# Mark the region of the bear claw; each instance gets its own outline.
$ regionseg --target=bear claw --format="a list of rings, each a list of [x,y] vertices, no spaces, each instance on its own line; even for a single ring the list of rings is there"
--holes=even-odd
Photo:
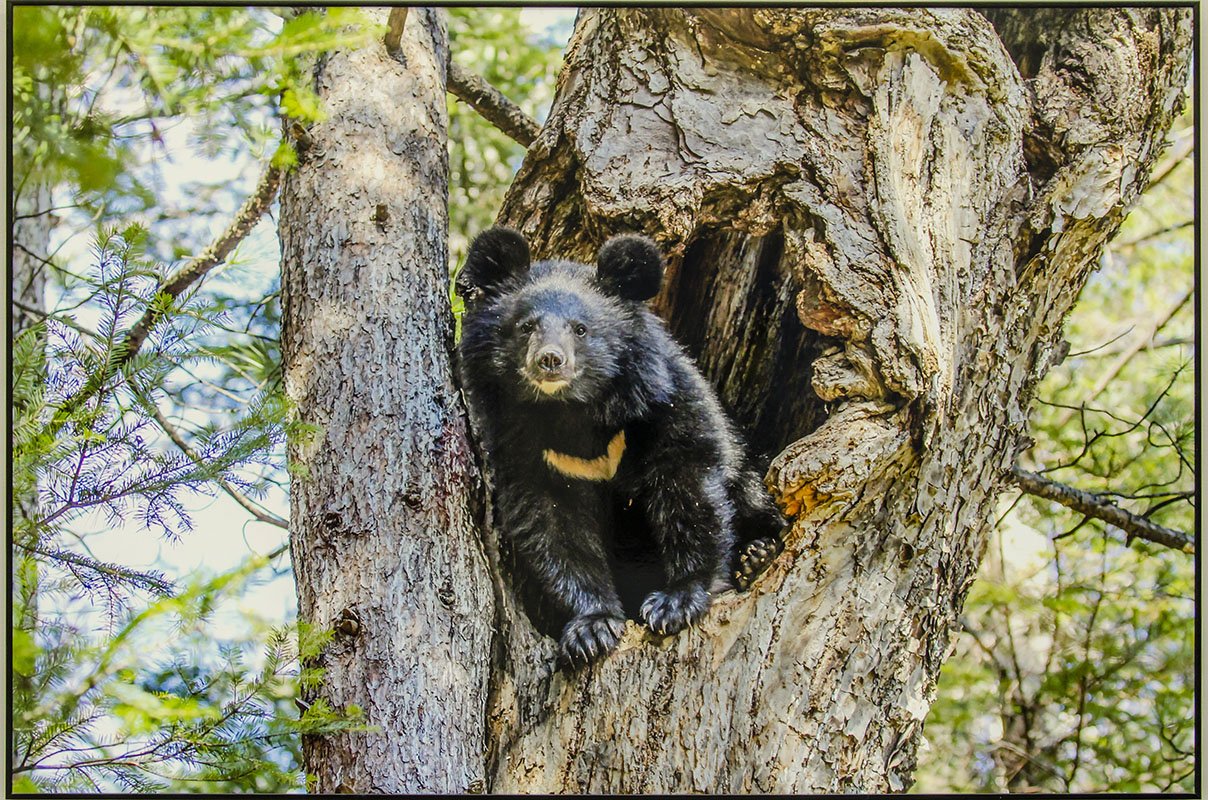
[[[783,543],[780,539],[773,537],[765,537],[748,542],[739,557],[739,567],[735,574],[735,581],[738,588],[744,591],[750,587],[756,577],[764,571],[770,564],[783,550]]]
[[[576,617],[565,625],[560,640],[560,648],[565,659],[572,664],[581,663],[586,664],[599,659],[615,648],[624,630],[625,619],[609,614],[595,614]]]
[[[709,595],[703,586],[695,584],[683,588],[652,592],[645,599],[641,608],[641,616],[655,633],[667,635],[677,633],[700,620],[708,610],[710,603]]]

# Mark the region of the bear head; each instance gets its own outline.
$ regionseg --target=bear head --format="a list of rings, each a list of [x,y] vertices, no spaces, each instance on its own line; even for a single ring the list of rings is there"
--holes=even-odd
[[[646,237],[626,234],[610,238],[599,251],[595,268],[570,261],[549,260],[531,263],[530,250],[521,233],[498,226],[485,231],[473,240],[456,286],[466,298],[469,315],[486,312],[495,322],[493,364],[499,375],[515,379],[521,397],[538,402],[589,402],[596,399],[625,368],[627,359],[635,353],[633,338],[643,302],[657,294],[665,265],[656,245]]]

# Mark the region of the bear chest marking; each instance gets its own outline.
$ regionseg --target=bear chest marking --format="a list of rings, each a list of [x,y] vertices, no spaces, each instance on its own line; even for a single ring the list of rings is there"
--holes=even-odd
[[[543,451],[544,460],[553,470],[568,477],[592,481],[609,481],[615,476],[626,447],[625,433],[622,429],[610,440],[604,454],[595,458],[589,459],[572,456],[549,449]]]

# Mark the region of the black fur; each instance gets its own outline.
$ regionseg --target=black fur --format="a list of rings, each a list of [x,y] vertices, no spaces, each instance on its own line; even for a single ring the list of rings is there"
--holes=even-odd
[[[495,227],[476,237],[457,285],[468,299],[459,356],[462,383],[496,478],[498,519],[518,565],[525,567],[563,617],[560,642],[565,658],[589,662],[616,646],[628,610],[659,632],[674,633],[699,620],[710,606],[710,593],[747,584],[779,551],[782,520],[765,493],[713,391],[658,318],[641,303],[658,292],[664,262],[651,240],[637,236],[614,237],[600,250],[597,269],[567,261],[530,262],[528,245],[516,231]],[[609,480],[571,477],[547,464],[546,450],[583,460],[600,459],[621,430],[626,448]]]

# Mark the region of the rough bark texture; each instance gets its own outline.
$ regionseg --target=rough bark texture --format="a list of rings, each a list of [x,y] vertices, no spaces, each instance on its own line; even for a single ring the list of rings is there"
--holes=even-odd
[[[1037,15],[1023,8],[986,14],[954,9],[701,10],[589,10],[580,14],[550,119],[530,151],[500,216],[529,235],[537,256],[589,257],[608,234],[629,228],[654,235],[670,254],[669,279],[656,303],[762,448],[775,453],[768,486],[794,520],[786,552],[748,596],[724,596],[701,627],[665,640],[631,624],[618,652],[585,673],[552,670],[552,647],[504,597],[499,624],[505,644],[490,713],[491,783],[494,791],[887,791],[909,786],[921,729],[956,620],[984,548],[987,521],[1020,443],[1034,386],[1049,366],[1065,315],[1149,173],[1185,84],[1191,41],[1190,9],[1080,9]]]
[[[382,44],[332,56],[315,68],[316,85],[330,119],[294,136],[302,161],[282,184],[280,230],[283,258],[284,356],[287,393],[301,419],[317,432],[291,442],[291,544],[302,620],[337,633],[316,664],[325,671],[322,687],[304,693],[305,704],[321,699],[337,709],[356,704],[380,731],[305,738],[305,761],[321,792],[460,792],[483,782],[484,716],[493,598],[470,504],[476,495],[476,471],[449,359],[453,327],[447,285],[446,31],[436,11],[412,10],[395,61]]]

